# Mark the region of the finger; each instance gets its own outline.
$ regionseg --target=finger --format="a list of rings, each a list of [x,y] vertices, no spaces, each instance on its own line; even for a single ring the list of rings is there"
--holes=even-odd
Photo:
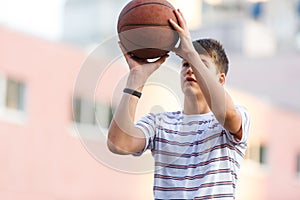
[[[135,55],[131,54],[131,58],[137,62],[143,64],[147,63],[147,59],[143,58],[136,57]]]
[[[169,19],[169,21],[173,28],[178,32],[182,32],[183,30],[173,19]]]
[[[119,41],[118,40],[118,44],[123,54],[129,53],[125,50],[125,49],[121,42]]]
[[[137,57],[131,53],[127,51],[123,44],[119,41],[118,43],[121,49],[123,54],[127,57],[132,59],[136,61],[142,62],[146,60],[144,59],[142,59]]]
[[[130,60],[135,60],[132,55],[128,52],[120,41],[118,43],[121,50],[125,58],[127,63],[129,64]]]
[[[186,20],[183,14],[179,8],[178,11],[180,15],[185,23],[186,25]]]
[[[179,9],[178,10],[174,10],[174,12],[178,21],[179,26],[183,29],[185,29],[186,23],[184,18],[183,15]]]
[[[153,67],[147,67],[147,70],[150,71],[150,75],[152,73],[160,67],[166,60],[169,56],[167,53],[166,55],[165,55],[161,57],[150,65]]]

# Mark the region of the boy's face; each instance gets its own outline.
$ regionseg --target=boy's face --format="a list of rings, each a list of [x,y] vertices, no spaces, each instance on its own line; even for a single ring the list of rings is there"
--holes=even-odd
[[[196,81],[196,79],[193,71],[190,65],[187,61],[183,60],[182,62],[181,77],[181,86],[182,90],[185,95],[202,95],[202,91],[201,91],[200,87]],[[223,85],[225,81],[225,77],[224,73],[220,73],[217,66],[216,65],[213,61],[211,57],[207,55],[201,55],[203,54],[199,55],[203,63],[207,68],[213,77],[215,77],[217,81],[221,83]]]

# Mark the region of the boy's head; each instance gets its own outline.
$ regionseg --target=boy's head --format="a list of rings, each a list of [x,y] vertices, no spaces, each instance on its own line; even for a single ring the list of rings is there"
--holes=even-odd
[[[218,68],[219,72],[222,73],[227,74],[229,66],[229,62],[224,49],[221,43],[213,39],[201,39],[193,41],[193,43],[194,47],[198,53],[198,54],[203,55],[210,56]]]

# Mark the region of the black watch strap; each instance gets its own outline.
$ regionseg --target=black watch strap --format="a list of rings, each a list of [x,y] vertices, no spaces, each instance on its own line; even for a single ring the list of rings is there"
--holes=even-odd
[[[130,89],[128,88],[124,88],[123,92],[126,93],[133,95],[139,98],[141,97],[142,93],[135,90]]]

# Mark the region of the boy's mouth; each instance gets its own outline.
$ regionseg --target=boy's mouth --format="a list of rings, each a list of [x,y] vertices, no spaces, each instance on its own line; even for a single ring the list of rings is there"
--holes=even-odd
[[[195,82],[197,81],[193,78],[189,76],[187,78],[186,76],[186,81],[191,82]]]

